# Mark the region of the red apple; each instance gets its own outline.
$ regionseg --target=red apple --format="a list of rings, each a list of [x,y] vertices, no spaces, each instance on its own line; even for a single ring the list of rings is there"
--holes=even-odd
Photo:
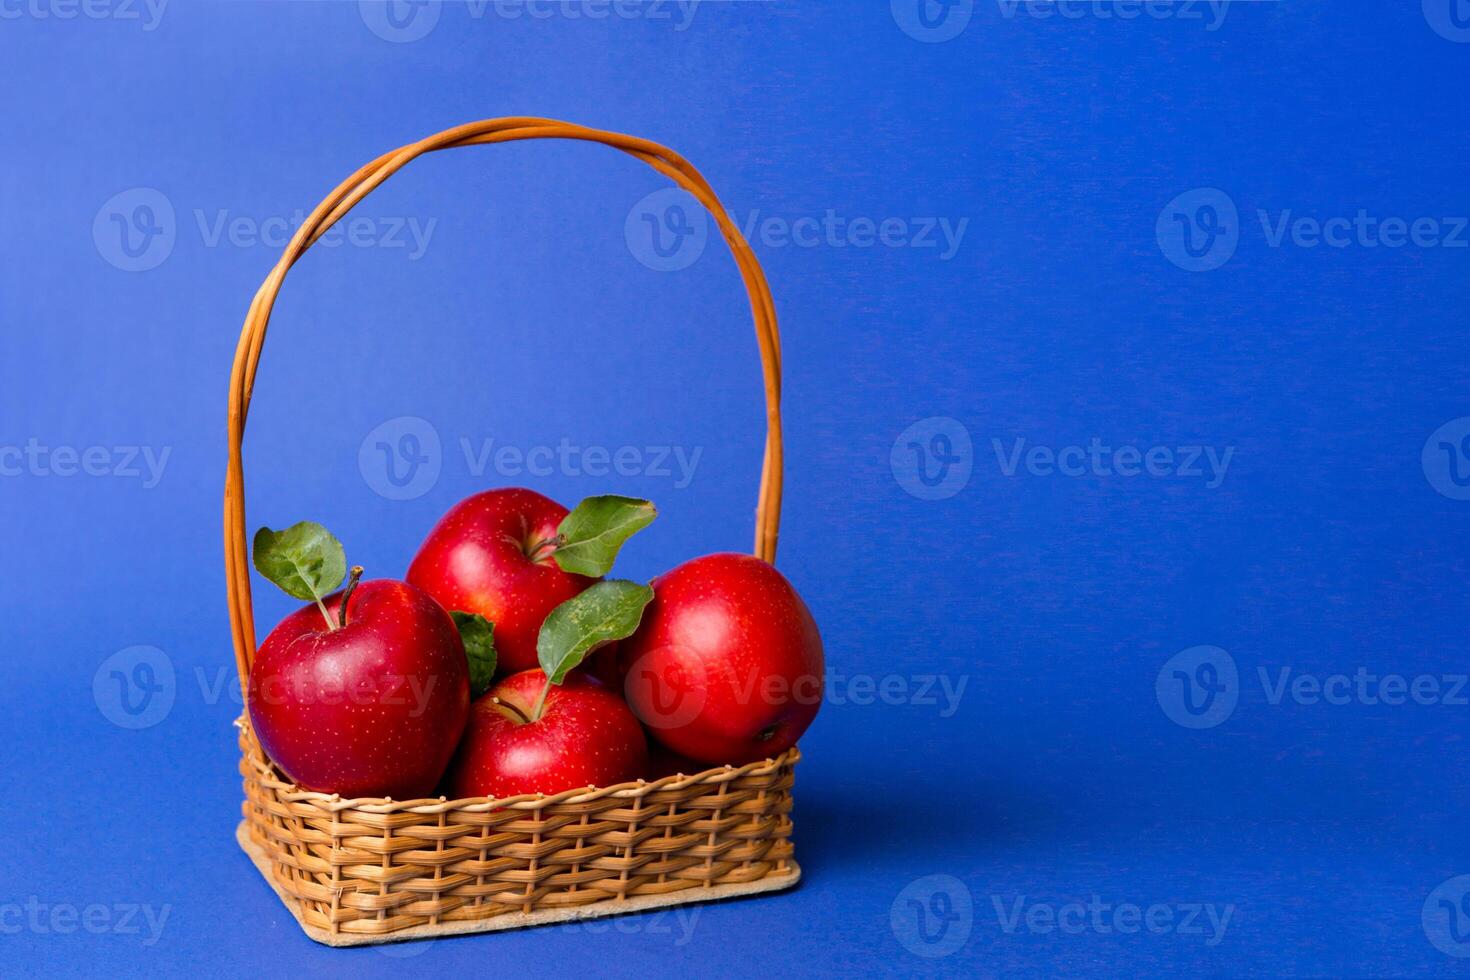
[[[407,580],[425,591],[447,609],[480,614],[494,624],[494,640],[502,673],[513,673],[537,666],[537,636],[544,619],[557,605],[588,588],[596,579],[563,571],[553,558],[559,525],[569,512],[559,504],[529,489],[503,488],[476,494],[453,507],[431,531],[408,570]]]
[[[461,638],[449,614],[423,591],[400,581],[374,580],[349,588],[345,625],[328,624],[323,608],[339,616],[340,593],[289,615],[269,634],[256,656],[250,674],[248,703],[252,725],[267,753],[290,779],[307,789],[353,797],[425,798],[433,792],[459,741],[469,710],[468,664]]]
[[[446,779],[447,793],[454,797],[505,797],[534,792],[549,794],[591,786],[607,786],[643,777],[648,766],[647,745],[641,726],[621,698],[596,682],[573,673],[562,686],[548,686],[540,668],[509,675],[472,705],[469,725]]]
[[[778,755],[796,743],[818,712],[823,692],[824,659],[820,635],[807,607],[784,577],[770,564],[748,555],[715,554],[691,560],[653,581],[654,595],[634,636],[621,644],[627,701],[653,737],[677,753],[712,764],[742,764]]]

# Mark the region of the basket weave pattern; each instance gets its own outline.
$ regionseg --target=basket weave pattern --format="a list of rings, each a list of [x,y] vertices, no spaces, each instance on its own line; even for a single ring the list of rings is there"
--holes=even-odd
[[[792,856],[790,809],[796,749],[762,762],[615,786],[501,800],[347,800],[294,787],[268,759],[250,727],[248,714],[239,721],[245,800],[237,839],[310,937],[335,946],[499,929],[775,890],[795,884],[801,873]],[[367,164],[332,191],[303,222],[253,299],[238,344],[231,377],[228,420],[229,451],[224,500],[224,550],[235,660],[245,690],[256,645],[246,528],[242,438],[271,313],[286,276],[302,255],[361,200],[407,164],[425,153],[533,139],[573,140],[606,145],[646,164],[678,185],[706,208],[728,246],[747,290],[763,371],[767,433],[755,518],[755,556],[775,560],[782,492],[781,351],[774,304],[760,263],[703,176],[677,153],[651,141],[553,120],[520,117],[471,122],[392,151]]]
[[[691,901],[720,885],[743,885],[776,876],[795,878],[789,817],[796,750],[765,762],[601,789],[498,801],[470,800],[406,803],[340,800],[292,787],[262,754],[244,722],[240,739],[246,800],[243,807],[250,842],[269,858],[277,890],[294,898],[305,926],[347,936],[384,937],[419,927],[565,909],[687,892]]]

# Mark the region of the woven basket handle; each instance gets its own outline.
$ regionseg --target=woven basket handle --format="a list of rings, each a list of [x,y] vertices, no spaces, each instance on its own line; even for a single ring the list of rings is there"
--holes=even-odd
[[[366,165],[332,191],[301,225],[253,299],[241,333],[231,375],[228,415],[229,455],[224,500],[224,539],[227,585],[235,654],[242,687],[246,687],[255,644],[249,559],[245,520],[242,442],[256,373],[271,313],[286,274],[303,253],[365,197],[413,159],[425,153],[452,148],[529,139],[573,139],[606,144],[643,161],[693,195],[713,216],[737,263],[749,295],[764,373],[767,433],[756,517],[754,554],[769,562],[775,558],[782,488],[782,446],[780,416],[781,356],[776,316],[768,284],[755,255],[702,175],[681,156],[658,144],[638,138],[549,119],[514,117],[481,121],[450,129],[386,154]]]

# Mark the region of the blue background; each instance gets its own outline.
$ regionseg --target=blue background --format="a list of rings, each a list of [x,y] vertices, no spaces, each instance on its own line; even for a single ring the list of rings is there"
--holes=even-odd
[[[1440,882],[1470,871],[1465,706],[1272,699],[1258,676],[1465,673],[1467,503],[1437,491],[1419,455],[1433,431],[1470,413],[1469,252],[1464,247],[1274,244],[1259,216],[1449,218],[1470,214],[1464,96],[1470,52],[1443,5],[1302,0],[1159,8],[1125,20],[1112,5],[1030,8],[977,0],[927,34],[903,3],[725,2],[627,17],[511,19],[454,1],[421,40],[386,40],[357,2],[171,2],[150,31],[147,7],[64,19],[65,0],[5,6],[0,45],[10,80],[0,161],[0,445],[168,449],[164,478],[62,476],[30,464],[2,478],[0,741],[6,752],[0,906],[136,903],[170,911],[161,935],[0,927],[6,971],[120,975],[540,971],[617,975],[887,972],[1002,975],[1454,975],[1468,963],[1435,947],[1420,912]],[[968,221],[959,249],[756,240],[779,306],[786,358],[787,488],[780,563],[821,622],[835,693],[804,742],[795,817],[804,881],[792,894],[703,908],[690,934],[671,917],[335,952],[308,942],[233,843],[240,798],[219,526],[227,374],[245,307],[280,248],[210,235],[221,217],[251,226],[313,206],[337,181],[382,151],[469,119],[526,114],[558,117],[662,140],[700,165],[739,221],[757,217]],[[485,485],[526,483],[565,502],[609,490],[655,498],[663,516],[625,550],[624,573],[649,577],[696,553],[749,547],[761,436],[757,357],[738,276],[717,242],[683,271],[653,271],[624,232],[630,210],[664,183],[653,171],[601,147],[547,142],[457,151],[418,161],[359,208],[362,216],[435,222],[427,248],[313,248],[286,283],[265,352],[247,444],[251,525],[324,519],[374,575],[400,575],[425,530],[448,505]],[[568,438],[579,445],[701,448],[695,478],[474,475],[459,440],[529,447]],[[1234,447],[1225,478],[1004,470],[993,444],[1062,447]],[[1224,934],[1008,927],[1011,909],[1093,901],[1234,910]],[[377,493],[357,450],[374,427],[405,415],[426,418],[443,440],[441,476],[423,496],[400,502]],[[1213,728],[1176,725],[1154,683],[1170,657],[1201,644],[1222,648],[1239,668],[1234,713]],[[157,647],[175,675],[158,723],[130,731],[98,670],[133,645]],[[1187,271],[1170,201],[1214,187],[1238,210],[1205,271]],[[172,249],[151,269],[127,272],[110,215],[137,216],[138,188],[159,192],[174,210]],[[924,449],[946,416],[972,438],[924,461],[928,473],[972,471],[945,499],[923,499],[903,432],[917,422]],[[960,703],[854,703],[854,678],[964,682]],[[934,874],[971,910],[929,947],[904,912]],[[258,588],[261,634],[289,604]],[[1212,221],[1195,196],[1176,209],[1203,236]]]

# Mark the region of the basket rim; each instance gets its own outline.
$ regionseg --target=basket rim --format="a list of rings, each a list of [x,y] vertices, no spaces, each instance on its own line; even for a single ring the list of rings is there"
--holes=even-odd
[[[503,809],[533,811],[551,806],[583,804],[611,797],[636,800],[665,789],[682,789],[699,784],[716,785],[736,780],[747,775],[765,775],[796,764],[802,758],[799,748],[794,746],[777,756],[739,766],[716,766],[695,774],[676,774],[651,781],[641,779],[600,787],[568,790],[555,794],[532,793],[502,798],[486,797],[449,798],[444,796],[397,802],[390,797],[360,797],[344,799],[339,795],[306,790],[282,778],[283,774],[260,747],[260,755],[254,759],[246,752],[243,760],[254,767],[258,781],[285,802],[309,803],[329,812],[349,810],[377,814],[406,813],[433,815],[445,812],[484,812]],[[258,747],[249,728],[248,716],[242,714],[233,724]]]

